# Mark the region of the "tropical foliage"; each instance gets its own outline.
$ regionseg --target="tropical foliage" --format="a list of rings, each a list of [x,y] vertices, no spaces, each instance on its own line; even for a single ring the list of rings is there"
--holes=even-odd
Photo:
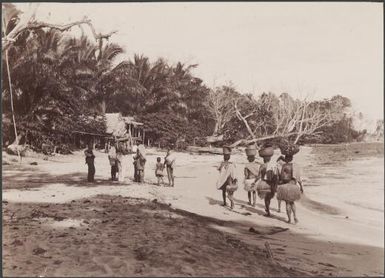
[[[163,59],[152,61],[144,55],[136,55],[131,59],[116,61],[124,52],[121,46],[113,43],[103,44],[102,38],[96,42],[85,36],[73,37],[55,28],[32,28],[21,31],[7,48],[7,55],[2,55],[3,70],[6,68],[6,58],[10,66],[10,77],[5,69],[2,73],[3,141],[13,142],[14,138],[11,107],[13,103],[15,120],[23,135],[27,135],[29,143],[36,145],[46,142],[68,137],[74,130],[100,133],[104,131],[103,116],[106,112],[119,112],[125,115],[134,116],[145,124],[146,133],[151,142],[161,146],[176,145],[180,147],[198,142],[202,143],[207,136],[224,136],[224,143],[232,143],[237,140],[248,139],[287,137],[297,143],[315,142],[330,143],[351,141],[357,139],[360,134],[352,128],[352,118],[345,112],[351,105],[349,99],[339,96],[319,101],[298,100],[285,93],[278,96],[273,93],[264,93],[258,96],[243,94],[239,92],[231,85],[210,88],[192,73],[197,66],[180,63],[172,64]],[[8,37],[20,19],[20,12],[11,4],[3,4],[3,21],[2,38]],[[9,76],[11,80],[13,100],[9,88]]]

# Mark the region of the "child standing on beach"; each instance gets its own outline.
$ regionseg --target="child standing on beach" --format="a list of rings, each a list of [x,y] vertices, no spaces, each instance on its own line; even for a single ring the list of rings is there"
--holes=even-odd
[[[163,175],[164,177],[164,165],[161,161],[161,158],[159,157],[157,157],[157,161],[156,165],[155,174],[157,178],[158,182],[158,186],[160,186],[161,183],[164,184]]]

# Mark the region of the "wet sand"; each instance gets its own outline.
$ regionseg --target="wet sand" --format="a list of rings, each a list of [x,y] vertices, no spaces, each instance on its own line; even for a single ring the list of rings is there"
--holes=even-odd
[[[156,157],[165,155],[155,151],[149,154],[146,169],[146,184],[138,185],[127,179],[125,185],[108,181],[109,170],[108,161],[104,153],[96,153],[97,184],[85,183],[86,169],[83,157],[79,154],[50,158],[50,161],[28,158],[24,160],[23,165],[3,165],[3,198],[10,203],[3,205],[3,213],[10,217],[13,213],[25,215],[38,208],[58,213],[59,217],[81,220],[88,218],[110,220],[118,217],[120,224],[102,223],[111,234],[109,241],[101,241],[91,248],[87,237],[79,238],[82,227],[67,228],[68,237],[77,242],[82,252],[71,246],[62,238],[53,237],[47,242],[42,239],[49,233],[56,233],[57,228],[47,225],[47,218],[40,224],[30,216],[17,222],[20,229],[13,230],[12,222],[3,222],[3,249],[6,274],[28,276],[31,266],[23,263],[34,258],[32,245],[28,252],[16,252],[11,244],[17,239],[22,240],[32,224],[35,233],[30,233],[34,243],[44,242],[43,250],[56,245],[72,251],[58,252],[54,255],[70,261],[75,257],[82,262],[69,267],[65,264],[58,273],[48,272],[52,275],[69,276],[75,273],[82,276],[125,276],[137,275],[142,276],[156,275],[161,276],[195,275],[276,276],[330,276],[358,276],[367,275],[378,276],[384,273],[383,256],[383,211],[361,210],[352,205],[348,207],[335,201],[329,206],[321,199],[313,199],[310,191],[305,188],[305,194],[297,206],[300,222],[296,225],[285,224],[286,215],[275,211],[277,201],[272,200],[273,218],[263,218],[263,202],[259,199],[255,208],[247,205],[246,194],[241,187],[235,194],[236,202],[234,212],[221,206],[221,194],[215,187],[216,171],[214,167],[222,160],[220,156],[177,154],[176,188],[155,186],[154,167]],[[182,265],[190,270],[179,269],[170,262],[184,259],[175,257],[162,267],[149,259],[144,259],[145,271],[135,274],[136,268],[124,267],[117,269],[113,265],[126,260],[136,266],[138,259],[131,254],[136,247],[125,253],[111,243],[122,240],[153,248],[154,242],[147,244],[146,238],[136,239],[129,233],[148,233],[153,229],[160,231],[157,238],[161,241],[168,237],[178,235],[178,240],[192,244],[197,250],[196,256],[206,256],[204,261],[198,260],[192,266],[184,261]],[[183,216],[178,221],[187,221],[202,229],[199,234],[200,238],[192,238],[184,231],[185,223],[176,230],[164,227],[159,223],[151,227],[154,217],[146,206],[154,206],[144,200],[157,200],[155,211],[169,210]],[[85,269],[83,260],[89,260],[89,249],[98,248],[107,254],[111,261],[105,260],[108,266],[97,270]],[[213,240],[217,233],[240,242],[243,247],[234,253],[236,259],[229,264],[222,263],[227,260],[222,254],[228,254],[226,250],[232,250],[231,244]],[[264,252],[266,242],[270,243],[275,262],[274,271],[267,267],[271,263]],[[135,229],[130,228],[133,215],[124,217],[126,212],[135,211],[142,223]],[[164,245],[160,249],[180,255],[181,245],[170,245],[168,250]],[[241,250],[260,250],[253,264],[248,261],[250,254]],[[103,225],[94,224],[92,232],[96,234],[104,233]],[[105,210],[106,202],[116,210],[117,215]],[[222,252],[203,252],[206,245]],[[53,258],[45,258],[46,266],[55,262],[54,256],[49,255]],[[11,262],[15,258],[19,258],[20,262],[15,269]],[[44,264],[40,263],[33,271],[38,272]],[[242,172],[242,156],[237,171]],[[32,161],[38,161],[37,167],[28,164]],[[85,211],[94,210],[92,217]],[[141,198],[140,204],[131,198]],[[182,253],[190,259],[192,254]],[[260,262],[266,265],[255,268]],[[83,202],[89,199],[93,204]],[[118,252],[113,260],[114,250]],[[119,205],[114,207],[118,199]]]

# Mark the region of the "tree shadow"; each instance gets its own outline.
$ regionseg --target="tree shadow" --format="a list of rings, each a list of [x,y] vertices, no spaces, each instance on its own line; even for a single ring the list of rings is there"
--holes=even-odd
[[[31,167],[13,167],[10,169],[7,164],[7,168],[3,167],[3,171],[2,184],[2,189],[23,189],[25,190],[42,187],[48,184],[52,184],[59,183],[64,184],[68,186],[87,187],[96,187],[102,185],[109,185],[113,186],[122,185],[128,185],[135,184],[131,178],[126,178],[125,182],[121,183],[117,181],[113,181],[109,178],[103,178],[96,176],[94,182],[87,182],[87,172],[79,172],[64,174],[57,175],[39,170],[35,168]],[[10,174],[8,170],[12,170]]]

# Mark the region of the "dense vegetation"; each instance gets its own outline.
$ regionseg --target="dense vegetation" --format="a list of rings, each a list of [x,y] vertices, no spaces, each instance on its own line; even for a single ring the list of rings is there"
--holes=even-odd
[[[162,58],[152,62],[145,55],[136,55],[131,59],[124,60],[116,65],[116,56],[123,54],[123,49],[118,45],[107,42],[104,46],[102,38],[97,43],[85,36],[75,38],[60,30],[49,28],[31,28],[23,31],[2,56],[2,96],[3,142],[11,143],[15,138],[12,119],[12,101],[14,108],[15,122],[20,133],[26,137],[29,144],[40,145],[44,142],[66,141],[73,130],[101,133],[105,130],[103,115],[107,112],[116,112],[133,116],[145,124],[147,137],[153,144],[162,146],[177,144],[180,148],[190,144],[204,145],[206,136],[223,136],[226,144],[241,139],[253,139],[261,137],[286,137],[298,143],[314,142],[321,143],[332,143],[347,142],[359,139],[362,134],[352,128],[352,118],[345,112],[351,105],[349,99],[339,96],[324,100],[311,102],[294,99],[287,93],[280,94],[264,93],[258,96],[242,94],[231,85],[214,88],[207,87],[202,80],[194,76],[192,72],[197,65],[186,65],[182,63],[171,64]],[[10,33],[19,20],[19,13],[12,4],[3,4],[3,23],[2,38]],[[9,91],[9,76],[11,78],[13,102]],[[8,74],[6,57],[9,63],[10,76]]]

